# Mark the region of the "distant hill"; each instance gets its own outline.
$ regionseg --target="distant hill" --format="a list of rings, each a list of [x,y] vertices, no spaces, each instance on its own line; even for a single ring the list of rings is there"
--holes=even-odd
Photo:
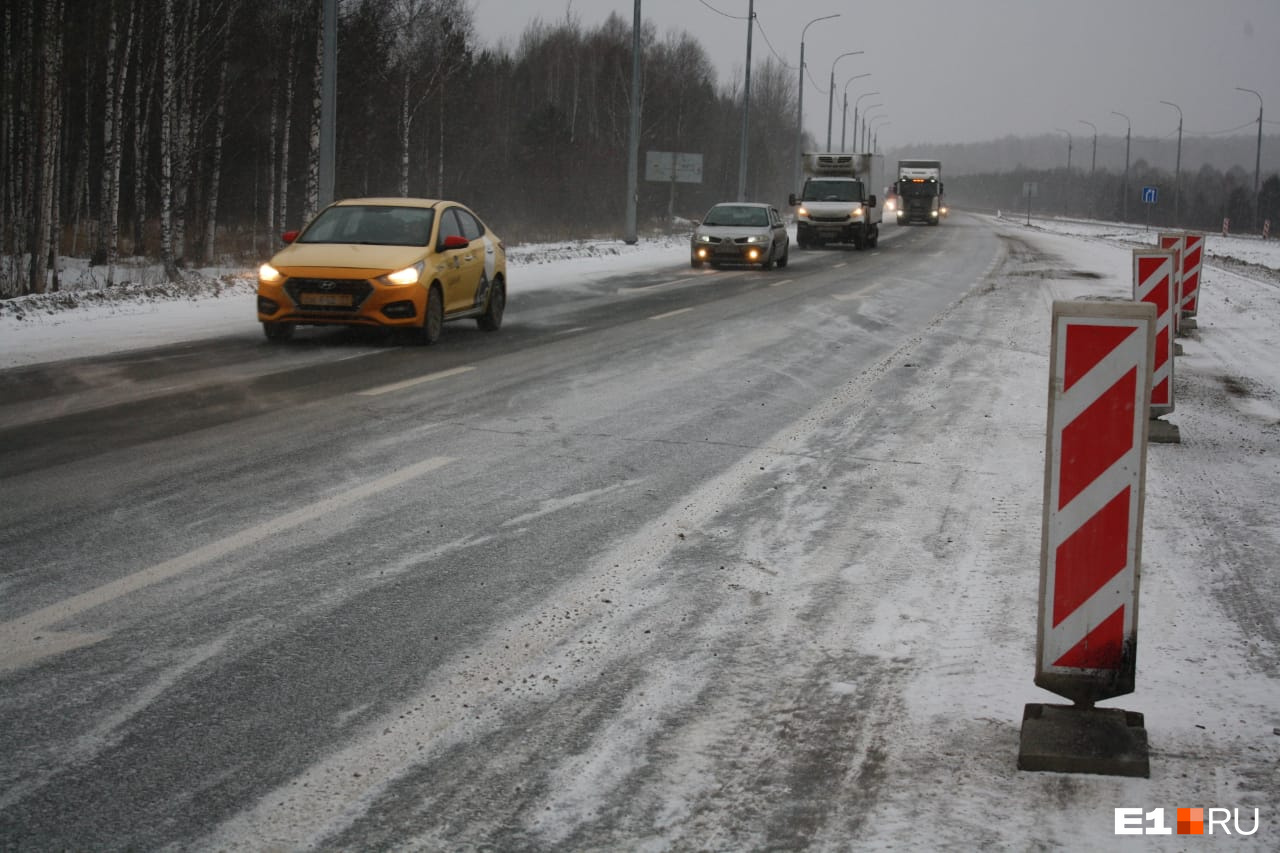
[[[886,164],[890,166],[898,159],[924,158],[942,160],[945,176],[998,173],[1020,170],[1049,170],[1066,167],[1069,140],[1062,133],[1029,137],[1008,136],[983,142],[955,144],[915,145],[884,149]],[[1257,135],[1218,137],[1194,137],[1183,135],[1181,165],[1183,175],[1195,172],[1205,164],[1226,172],[1237,167],[1253,176],[1257,146]],[[1131,141],[1130,164],[1145,161],[1150,167],[1173,172],[1177,154],[1177,134],[1167,138],[1133,137]],[[1096,169],[1103,171],[1123,172],[1125,160],[1125,138],[1112,135],[1098,135]],[[1072,137],[1071,166],[1074,171],[1089,171],[1093,152],[1093,135],[1087,130]],[[1280,136],[1264,134],[1261,152],[1261,169],[1264,176],[1280,171]]]

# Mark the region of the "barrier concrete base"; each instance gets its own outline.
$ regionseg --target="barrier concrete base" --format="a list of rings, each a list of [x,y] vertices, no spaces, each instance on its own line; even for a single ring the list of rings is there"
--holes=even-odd
[[[1180,431],[1178,426],[1158,418],[1151,418],[1148,423],[1148,443],[1167,444],[1180,444]]]
[[[1173,354],[1175,357],[1184,356],[1184,351],[1181,343],[1175,342],[1173,346]]]
[[[1180,319],[1179,324],[1180,334],[1186,332],[1194,331],[1198,329],[1198,327],[1196,319],[1192,317],[1185,317],[1185,316]]]
[[[1020,770],[1095,774],[1150,778],[1148,743],[1143,714],[1119,709],[1031,703],[1025,706],[1017,765]]]

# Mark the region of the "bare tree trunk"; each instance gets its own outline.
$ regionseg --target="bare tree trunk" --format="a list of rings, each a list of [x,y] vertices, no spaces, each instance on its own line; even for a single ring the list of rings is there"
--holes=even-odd
[[[440,89],[438,135],[439,133],[437,159],[437,188],[436,192],[437,198],[444,199],[445,157],[445,144],[446,134],[445,121],[446,111],[445,107],[446,87],[442,85]]]
[[[79,236],[82,220],[82,213],[87,211],[90,201],[89,183],[90,141],[90,133],[80,133],[81,145],[72,183],[72,194],[70,208],[73,218],[73,223],[70,253],[73,257],[78,254],[79,244]],[[85,90],[83,124],[86,128],[91,126],[92,108],[92,100],[90,94],[93,86],[87,86]],[[64,150],[70,150],[70,139],[63,139],[62,146]],[[61,171],[65,171],[65,165],[60,163],[59,167]]]
[[[161,182],[161,259],[167,278],[177,284],[181,279],[174,254],[173,203],[173,166],[174,131],[173,104],[174,100],[176,52],[174,25],[174,0],[163,0],[163,20],[161,50],[163,57],[162,92],[160,110],[161,131],[160,136]]]
[[[118,129],[115,113],[117,61],[117,28],[116,3],[110,1],[107,5],[108,28],[105,49],[105,62],[103,88],[104,94],[103,145],[104,167],[101,177],[100,210],[96,244],[90,260],[91,264],[97,265],[106,264],[108,260],[107,242],[109,229],[105,224],[108,200],[110,196],[111,166],[112,156],[118,156]],[[108,284],[111,284],[111,274],[108,270]]]
[[[154,84],[156,72],[160,65],[160,57],[153,55],[150,67],[144,75],[141,67],[135,78],[135,91],[133,115],[134,135],[134,179],[133,184],[134,220],[133,224],[134,238],[133,255],[138,256],[146,254],[147,189],[148,168],[150,148],[148,131],[152,106],[152,88]],[[142,48],[140,43],[139,48],[140,55]]]
[[[316,51],[313,78],[313,95],[308,148],[309,152],[305,194],[305,205],[302,221],[306,222],[316,213],[319,203],[319,165],[320,127],[322,100],[321,94],[324,45],[323,2],[316,5],[320,13],[316,33]]]
[[[213,141],[210,183],[205,218],[204,258],[206,265],[212,265],[215,254],[216,229],[221,167],[226,113],[226,85],[229,62],[229,27],[225,27],[221,35],[221,56],[216,105],[216,117]],[[227,22],[233,17],[236,4],[232,3],[226,14]]]
[[[276,173],[278,122],[278,108],[277,87],[272,86],[268,139],[267,171],[266,178],[267,191],[265,218],[267,230],[273,234],[278,233],[276,214]]]
[[[409,197],[409,155],[410,127],[412,116],[409,103],[410,95],[410,77],[407,69],[402,77],[402,86],[400,102],[401,155],[400,160],[400,197]]]
[[[133,36],[137,12],[134,0],[130,0],[128,22],[119,70],[116,76],[117,83],[111,95],[112,100],[109,106],[116,129],[113,146],[106,154],[105,171],[107,176],[104,182],[106,191],[102,203],[105,210],[105,221],[99,230],[105,230],[106,263],[108,268],[106,284],[110,286],[114,284],[114,269],[118,255],[119,239],[119,204],[121,192],[122,130],[125,85],[131,61]],[[134,128],[135,133],[141,133],[140,129]]]
[[[198,110],[195,94],[196,60],[195,32],[200,10],[200,0],[190,0],[175,46],[175,52],[181,56],[179,64],[182,70],[177,96],[170,108],[177,123],[173,129],[171,146],[173,191],[172,216],[172,242],[175,263],[179,266],[186,266],[186,226],[189,213],[188,206],[192,181],[195,126],[194,117]]]
[[[285,77],[285,97],[282,114],[279,185],[279,226],[278,231],[288,230],[287,210],[290,143],[295,85],[294,81],[297,62],[296,55],[297,40],[290,33],[289,46]]]
[[[38,134],[35,147],[37,164],[35,206],[33,211],[31,248],[32,258],[28,291],[32,293],[45,293],[47,286],[48,255],[51,244],[51,230],[56,199],[55,169],[57,161],[61,110],[59,80],[61,74],[62,0],[45,0],[39,36],[40,41],[38,78]]]

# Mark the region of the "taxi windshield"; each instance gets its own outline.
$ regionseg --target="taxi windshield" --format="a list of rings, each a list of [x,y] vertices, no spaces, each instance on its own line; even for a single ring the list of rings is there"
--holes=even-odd
[[[377,245],[426,246],[429,241],[435,211],[429,208],[375,205],[340,205],[327,208],[314,220],[298,238],[298,243],[337,243]]]

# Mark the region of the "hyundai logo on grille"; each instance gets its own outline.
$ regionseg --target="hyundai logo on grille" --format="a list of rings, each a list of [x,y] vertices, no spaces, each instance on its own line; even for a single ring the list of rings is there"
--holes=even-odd
[[[322,280],[317,282],[317,285],[320,290],[329,291],[334,290],[337,286],[337,282],[330,280]]]

